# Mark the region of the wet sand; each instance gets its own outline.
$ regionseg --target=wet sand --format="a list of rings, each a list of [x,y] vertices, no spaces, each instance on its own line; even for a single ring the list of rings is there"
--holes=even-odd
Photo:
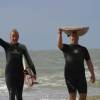
[[[60,99],[59,98],[57,99],[53,98],[55,99],[51,98],[53,99],[45,98],[40,98],[32,96],[25,96],[24,95],[23,100],[68,100],[64,98]],[[86,99],[89,100],[100,100],[100,96],[90,96]],[[9,96],[0,96],[0,100],[9,100],[8,97]]]

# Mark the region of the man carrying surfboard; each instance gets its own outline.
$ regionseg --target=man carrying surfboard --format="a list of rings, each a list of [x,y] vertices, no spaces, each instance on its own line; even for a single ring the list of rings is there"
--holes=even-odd
[[[24,55],[26,59],[31,70],[33,71],[34,75],[32,78],[36,80],[36,72],[35,67],[31,59],[25,46],[25,45],[22,44],[18,42],[19,36],[19,34],[17,30],[15,29],[14,28],[10,34],[10,43],[7,42],[0,38],[0,47],[1,45],[4,49],[6,54],[6,64],[5,75],[5,79],[9,94],[9,100],[15,100],[15,95],[17,99],[18,100],[22,100],[22,96],[24,81],[24,70],[23,66],[22,57]]]
[[[95,77],[93,65],[88,51],[86,47],[79,45],[78,41],[80,36],[82,36],[87,32],[89,28],[87,27],[69,27],[65,28],[59,28],[58,33],[58,48],[63,52],[65,60],[65,68],[64,73],[65,79],[69,94],[69,100],[76,100],[77,90],[79,94],[79,100],[86,100],[87,94],[87,85],[85,71],[84,64],[84,60],[85,60],[91,75],[90,78],[91,82],[94,83],[95,81]],[[70,44],[64,44],[63,41],[62,36],[62,32],[66,33],[70,39]]]

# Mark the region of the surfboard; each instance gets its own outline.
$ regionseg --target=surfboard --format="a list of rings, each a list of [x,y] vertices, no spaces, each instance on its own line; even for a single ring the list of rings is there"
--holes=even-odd
[[[30,69],[26,59],[24,55],[22,57],[22,61],[24,69],[24,81],[26,85],[30,87],[34,85],[34,84],[38,84],[39,83],[35,81],[34,74],[31,69],[31,67]]]
[[[87,34],[87,32],[89,29],[89,27],[77,27],[73,26],[75,27],[64,27],[58,28],[68,35],[72,34],[74,30],[75,31],[76,31],[78,35],[79,36],[83,36],[86,32]]]

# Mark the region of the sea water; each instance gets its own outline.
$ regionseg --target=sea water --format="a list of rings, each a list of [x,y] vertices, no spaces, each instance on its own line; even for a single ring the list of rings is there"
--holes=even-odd
[[[68,93],[64,78],[64,58],[62,52],[58,50],[45,50],[43,51],[31,51],[30,54],[35,66],[37,73],[37,80],[39,83],[40,84],[36,84],[32,87],[28,87],[25,85],[24,84],[23,96],[33,96],[34,98],[34,100],[65,100],[66,97],[67,99]],[[93,49],[89,50],[94,67],[96,76],[96,80],[97,80],[95,84],[91,84],[89,81],[90,74],[86,65],[85,63],[85,65],[87,81],[88,81],[88,95],[99,95],[100,93],[100,50],[98,49]],[[0,52],[0,96],[8,96],[8,92],[5,81],[4,74],[6,62],[6,60],[4,52]]]

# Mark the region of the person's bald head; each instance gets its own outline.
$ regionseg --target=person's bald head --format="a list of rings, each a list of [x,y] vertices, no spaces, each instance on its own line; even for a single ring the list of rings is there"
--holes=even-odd
[[[19,35],[18,31],[15,29],[13,29],[10,34],[10,39],[12,44],[14,44],[18,43]]]

